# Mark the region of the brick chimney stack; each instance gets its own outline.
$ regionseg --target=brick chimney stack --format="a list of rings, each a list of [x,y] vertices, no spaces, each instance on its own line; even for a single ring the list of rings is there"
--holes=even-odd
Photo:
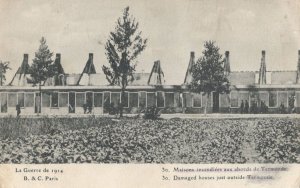
[[[24,56],[23,60],[28,62],[28,54],[24,54]]]
[[[93,53],[89,53],[89,59],[92,60],[93,60]]]
[[[61,59],[61,54],[60,53],[56,53],[56,59]]]
[[[261,64],[259,72],[259,79],[258,84],[266,84],[266,68],[265,55],[266,53],[264,49],[262,52]]]
[[[229,51],[226,51],[225,54],[224,71],[224,74],[227,76],[230,74],[231,70],[230,66],[229,53],[230,55]]]

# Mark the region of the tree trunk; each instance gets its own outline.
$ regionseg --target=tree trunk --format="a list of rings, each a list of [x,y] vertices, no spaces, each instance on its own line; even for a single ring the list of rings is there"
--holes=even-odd
[[[122,87],[121,94],[121,102],[119,106],[120,119],[122,116],[123,118],[123,107],[125,92],[125,88]]]
[[[41,94],[41,82],[39,82],[39,98],[40,96],[39,101],[38,108],[37,111],[38,109],[37,114],[38,116],[41,111],[41,102],[42,104],[41,97],[42,99]]]

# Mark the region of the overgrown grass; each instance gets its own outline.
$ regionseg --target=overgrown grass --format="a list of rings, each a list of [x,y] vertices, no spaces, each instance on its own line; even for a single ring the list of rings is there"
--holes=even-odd
[[[288,118],[229,119],[209,119],[201,120],[193,119],[147,120],[130,118],[119,120],[115,120],[108,118],[97,118],[92,116],[85,118],[46,118],[17,118],[9,117],[0,119],[0,163],[249,163],[300,163],[300,120]]]
[[[39,118],[33,117],[26,118],[6,117],[0,119],[0,139],[14,139],[31,135],[53,134],[53,132],[60,131],[69,130],[86,129],[90,127],[94,127],[109,124],[114,124],[115,122],[110,118],[97,118],[93,116],[88,117],[82,117],[78,118],[70,117],[43,117]]]

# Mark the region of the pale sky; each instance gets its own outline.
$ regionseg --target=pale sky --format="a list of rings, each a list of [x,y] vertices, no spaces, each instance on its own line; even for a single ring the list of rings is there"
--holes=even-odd
[[[51,51],[62,54],[62,65],[67,73],[80,73],[87,61],[89,52],[94,53],[94,63],[98,72],[102,72],[101,68],[103,64],[107,64],[104,46],[110,32],[115,26],[116,21],[126,6],[130,6],[130,12],[139,22],[143,37],[148,38],[148,46],[138,58],[137,72],[150,72],[154,61],[160,60],[167,84],[182,84],[188,64],[190,52],[195,50],[196,58],[200,56],[203,49],[203,43],[207,40],[215,40],[223,53],[228,49],[230,53],[231,67],[233,71],[246,70],[259,70],[261,54],[261,50],[266,50],[267,70],[296,70],[298,50],[300,46],[300,0],[285,1],[281,0],[192,0],[132,0],[128,1],[120,0],[50,0],[46,1],[36,0],[0,0],[0,60],[11,62],[12,70],[8,72],[7,77],[9,82],[22,61],[24,53],[29,53],[30,64],[34,56],[34,52],[38,49],[40,37],[45,37]]]

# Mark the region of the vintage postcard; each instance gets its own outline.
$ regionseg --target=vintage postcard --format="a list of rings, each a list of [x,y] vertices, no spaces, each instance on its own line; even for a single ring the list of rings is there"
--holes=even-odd
[[[151,1],[141,0],[54,0],[50,1],[42,0],[0,0],[0,188],[69,188],[84,187],[92,188],[105,187],[147,188],[158,187],[235,187],[300,188],[300,0],[251,0],[155,0]]]

